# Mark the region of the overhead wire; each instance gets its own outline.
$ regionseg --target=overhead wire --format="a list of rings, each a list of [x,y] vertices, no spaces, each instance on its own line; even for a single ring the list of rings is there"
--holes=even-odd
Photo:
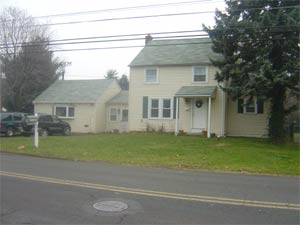
[[[145,9],[158,7],[173,6],[178,6],[190,4],[199,4],[206,3],[206,4],[210,3],[225,2],[222,0],[201,0],[203,1],[197,0],[192,0],[194,1],[173,2],[156,4],[146,5],[132,6],[126,7],[112,8],[95,10],[85,11],[74,12],[48,15],[31,17],[31,18],[35,19],[46,18],[57,17],[72,16],[88,14],[101,13],[116,11],[133,10],[147,8]],[[12,21],[10,20],[5,20],[8,21]]]
[[[104,22],[110,21],[123,20],[141,19],[152,18],[160,17],[179,16],[183,16],[201,14],[206,14],[215,13],[215,11],[198,11],[194,12],[185,12],[177,13],[161,14],[151,15],[135,16],[123,17],[107,18],[101,19],[83,20],[77,21],[59,22],[55,23],[39,24],[31,25],[34,26],[50,26],[67,25],[71,25],[85,23]],[[278,9],[285,9],[296,8],[300,7],[300,6],[282,6],[278,7],[273,7],[268,10]],[[249,8],[247,9],[242,9],[245,10],[267,10],[266,8]],[[238,10],[230,10],[224,11],[224,10],[220,12],[228,12],[241,11],[241,9],[236,9]]]
[[[125,7],[113,8],[96,10],[88,11],[84,11],[67,13],[57,14],[41,16],[33,17],[34,18],[48,18],[55,17],[74,16],[79,15],[90,14],[99,13],[116,11],[133,10],[147,8],[145,9],[151,8],[162,7],[169,6],[167,7],[174,6],[178,6],[190,4],[214,3],[221,2],[225,2],[221,0],[201,0],[203,1],[196,0],[193,1],[173,2],[157,4],[145,5],[133,6]]]
[[[146,46],[144,45],[128,45],[126,46],[117,46],[99,47],[85,48],[67,49],[49,49],[50,52],[65,52],[84,51],[105,50],[121,49],[134,48],[141,48]],[[191,42],[181,43],[176,43],[162,44],[158,44],[150,45],[152,44],[147,44],[146,47],[154,47],[173,46],[194,45],[208,44],[212,44],[214,42],[210,41],[200,41],[202,42],[197,42],[189,43]],[[41,51],[30,51],[32,52],[27,52],[25,53],[32,54],[37,53],[41,53]],[[276,40],[287,40],[284,38],[276,38]],[[250,42],[244,41],[240,41],[240,43],[248,43]],[[265,39],[263,40],[267,41],[270,39]],[[295,38],[293,39],[298,39],[299,41],[299,38]],[[0,54],[0,55],[4,55],[2,54]]]
[[[102,42],[107,42],[126,41],[139,40],[143,40],[145,35],[150,33],[137,33],[135,34],[131,34],[111,35],[101,36],[85,37],[75,38],[61,39],[38,41],[34,42],[12,43],[0,43],[0,48],[20,47],[28,45],[32,46],[37,45],[37,46],[45,43],[48,45],[54,45],[77,44],[93,43]],[[234,30],[251,29],[255,30],[252,32],[262,32],[261,30],[268,29],[277,29],[288,28],[285,26],[265,26],[259,27],[230,27],[223,29],[214,29],[215,31],[222,30]],[[175,34],[192,33],[202,33],[206,31],[202,29],[203,30],[192,30],[182,31],[160,32],[152,32],[149,34],[154,35]],[[187,35],[169,36],[156,36],[155,39],[177,38],[192,37],[196,37],[207,36],[207,34],[185,34]],[[277,33],[299,31],[299,26],[288,26],[289,30],[281,31],[283,30],[270,30],[264,31],[264,33]],[[106,39],[109,38],[123,38],[120,39],[96,40],[98,39]],[[128,37],[135,37],[137,36],[144,36],[139,38],[125,38]],[[81,41],[81,40],[93,40],[90,41]],[[70,41],[76,41],[74,42],[68,42]],[[94,40],[91,39],[97,39]]]

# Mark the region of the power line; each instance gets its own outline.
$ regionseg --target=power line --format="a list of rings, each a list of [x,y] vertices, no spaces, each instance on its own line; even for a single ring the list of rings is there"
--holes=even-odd
[[[179,43],[161,44],[155,44],[153,45],[149,44],[145,46],[146,45],[137,45],[119,46],[100,47],[87,48],[67,49],[58,49],[48,50],[51,52],[67,52],[82,51],[86,51],[105,50],[122,49],[133,48],[152,47],[172,46],[194,45],[203,44],[211,44],[214,42],[210,41],[202,41],[200,42],[196,42],[192,43],[188,42],[184,43]],[[34,51],[26,53],[31,54],[40,53],[41,51]],[[276,38],[276,40],[287,40],[284,38]],[[248,43],[250,42],[244,41],[239,41],[239,43]],[[261,40],[267,41],[270,39],[262,39]],[[298,38],[293,38],[296,39],[300,39]],[[4,54],[0,54],[1,55],[6,55]]]
[[[48,41],[49,40],[33,42],[15,43],[0,43],[1,48],[22,47],[23,45],[38,46],[41,44],[45,43],[48,45],[53,45],[76,44],[92,43],[103,42],[108,42],[123,41],[142,40],[147,33],[138,33],[134,34],[113,35],[105,36],[83,37],[79,38],[59,39]],[[298,31],[300,27],[296,26],[288,26],[290,27],[282,26],[263,26],[261,27],[230,27],[218,29],[214,29],[215,31],[226,30],[234,30],[253,29],[253,32],[262,32],[261,29],[265,33],[278,33]],[[161,32],[152,32],[151,35],[175,34],[192,33],[196,33],[205,32],[205,30],[189,30],[185,31],[181,31]],[[178,38],[202,36],[207,36],[207,34],[198,34],[196,35],[192,35],[170,36],[164,36],[166,37],[159,36],[155,37],[156,39],[163,38]],[[106,39],[109,38],[121,38],[123,39],[103,40],[99,40],[75,42],[67,42],[70,41],[84,40],[101,39]],[[266,31],[263,29],[282,29],[284,28],[288,28],[291,30],[284,30],[286,31],[278,30],[270,30]],[[127,37],[134,37],[136,36],[144,36],[139,38],[124,38]],[[65,43],[59,43],[65,41]]]
[[[110,21],[125,20],[141,19],[154,18],[161,17],[180,16],[192,15],[201,14],[207,14],[216,12],[214,11],[203,11],[201,12],[184,12],[178,13],[162,14],[150,15],[144,16],[140,16],[122,17],[111,18],[97,19],[89,20],[73,21],[65,22],[51,23],[47,24],[33,25],[34,26],[52,26],[67,25],[71,25],[85,23],[104,22]]]
[[[139,38],[132,38],[120,39],[102,40],[83,41],[71,42],[53,43],[46,43],[47,46],[55,45],[56,46],[63,45],[86,44],[96,43],[115,42],[130,41],[145,40],[144,36]],[[172,36],[156,37],[156,39],[170,39],[181,38],[202,37],[206,37],[209,35],[205,34],[198,34],[196,35],[182,35]],[[3,48],[3,49],[6,48],[30,47],[41,46],[41,44],[35,43],[28,45],[20,45],[8,46],[0,47],[0,49]]]
[[[32,42],[16,43],[10,43],[4,44],[6,43],[0,43],[0,46],[17,45],[27,44],[29,45],[33,44],[52,43],[64,41],[70,41],[85,40],[98,39],[117,38],[141,36],[143,36],[143,40],[148,33],[138,33],[134,34],[130,34],[112,35],[101,36],[87,37],[75,38],[63,39],[59,39],[48,41],[47,40],[43,41]],[[151,35],[158,35],[171,34],[175,34],[192,33],[201,32],[204,30],[190,30],[188,31],[180,31],[162,32],[151,32]]]
[[[152,15],[140,16],[123,17],[109,18],[100,19],[86,20],[76,21],[62,22],[45,24],[33,25],[31,26],[48,26],[67,25],[71,25],[85,23],[104,22],[110,21],[123,20],[142,19],[153,18],[160,17],[179,16],[183,16],[201,14],[206,14],[215,13],[215,11],[199,11],[197,12],[183,12],[179,13],[161,14]],[[300,6],[285,6],[283,7],[272,7],[268,10],[279,9],[285,9],[296,8]],[[266,10],[266,8],[250,8],[242,10],[248,10],[250,11],[253,10]],[[228,12],[243,11],[240,9],[236,9],[238,10],[234,10],[220,11],[221,12]]]
[[[193,1],[175,2],[159,4],[145,5],[126,7],[115,8],[96,10],[88,11],[84,11],[69,13],[57,14],[41,16],[33,17],[34,18],[45,18],[56,17],[71,16],[88,14],[101,13],[106,12],[117,11],[132,10],[146,8],[161,7],[170,6],[174,6],[190,4],[194,4],[211,3],[223,2],[225,1],[202,0],[203,1],[196,0],[198,1]]]

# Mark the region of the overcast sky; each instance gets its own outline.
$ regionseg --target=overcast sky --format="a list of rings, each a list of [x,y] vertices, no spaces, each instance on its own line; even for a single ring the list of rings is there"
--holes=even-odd
[[[199,0],[197,1],[181,0],[111,0],[107,1],[91,0],[1,0],[0,3],[1,12],[4,7],[13,6],[26,10],[31,16],[36,17],[77,12],[101,10],[106,10],[105,12],[91,13],[79,15],[42,18],[36,18],[42,23],[47,23],[51,24],[55,23],[76,21],[97,20],[116,18],[148,16],[150,15],[213,11],[217,8],[223,10],[225,5],[223,0]],[[202,30],[202,24],[210,25],[214,25],[214,13],[200,13],[192,15],[158,17],[121,20],[114,20],[97,22],[62,25],[51,25],[52,39],[84,38],[88,37],[135,34],[150,34],[162,32],[184,31],[195,30]],[[61,52],[54,53],[59,57],[72,63],[66,69],[66,79],[98,79],[103,78],[108,69],[114,69],[118,71],[120,75],[125,74],[129,75],[129,69],[128,65],[142,48],[138,47],[136,48],[110,49],[104,50]],[[61,45],[52,48],[59,49],[98,48],[103,48],[115,46],[144,46],[144,40],[136,40],[132,41],[109,42],[69,45]],[[128,7],[135,7],[137,6],[149,6],[144,8],[129,9],[123,10],[107,10]],[[169,3],[175,3],[179,2],[182,4],[156,7],[150,5]],[[152,35],[155,39],[156,35]],[[162,36],[169,36],[169,34]]]

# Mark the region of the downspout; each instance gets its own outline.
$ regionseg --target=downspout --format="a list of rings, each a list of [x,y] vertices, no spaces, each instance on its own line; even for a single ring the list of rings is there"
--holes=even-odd
[[[222,123],[221,136],[225,136],[226,124],[226,113],[227,109],[226,111],[227,103],[227,96],[224,90],[222,90],[222,118],[221,116],[222,120]],[[223,82],[223,87],[226,87],[226,82],[227,81]]]
[[[211,96],[209,96],[208,103],[208,125],[207,138],[210,138],[211,136]]]
[[[178,133],[178,124],[179,126],[178,121],[179,106],[179,99],[177,96],[176,101],[176,119],[175,123],[176,121],[175,128],[175,134],[177,137]]]

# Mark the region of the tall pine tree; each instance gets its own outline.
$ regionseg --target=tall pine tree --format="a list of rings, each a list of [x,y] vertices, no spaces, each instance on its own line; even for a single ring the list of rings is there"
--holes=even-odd
[[[299,0],[225,0],[227,7],[225,12],[216,11],[215,20],[217,24],[213,27],[204,27],[208,33],[213,43],[213,51],[224,55],[223,60],[212,61],[212,63],[220,69],[216,76],[217,81],[227,83],[224,89],[234,99],[242,97],[251,98],[256,97],[265,99],[270,101],[269,132],[270,137],[276,140],[282,140],[284,137],[284,123],[285,117],[290,110],[285,107],[287,92],[292,93],[299,94],[299,71],[300,63],[299,59],[300,49],[299,35],[300,27],[300,9]]]

